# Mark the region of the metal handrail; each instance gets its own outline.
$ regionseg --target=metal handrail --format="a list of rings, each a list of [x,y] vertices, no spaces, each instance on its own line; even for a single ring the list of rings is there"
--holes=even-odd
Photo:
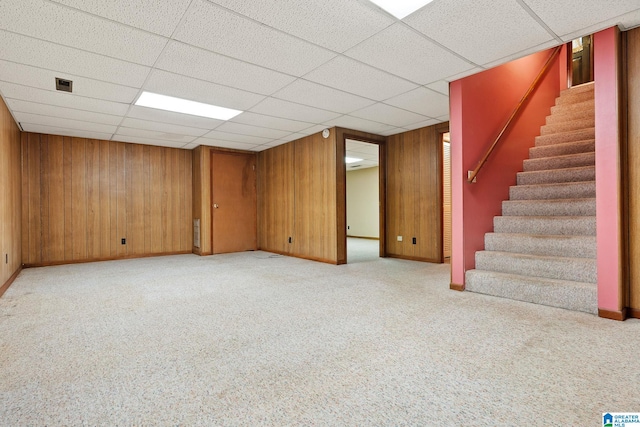
[[[510,116],[503,128],[495,139],[493,143],[479,162],[475,169],[469,173],[467,181],[470,183],[474,182],[477,175],[480,170],[484,165],[511,123],[520,110],[524,103],[532,92],[533,92],[555,58],[561,50],[562,46],[558,46],[554,50],[535,79]]]

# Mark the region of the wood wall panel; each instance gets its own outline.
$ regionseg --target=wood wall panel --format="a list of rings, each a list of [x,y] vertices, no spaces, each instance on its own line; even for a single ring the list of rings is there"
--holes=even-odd
[[[173,253],[192,252],[191,202],[192,194],[192,152],[184,150],[87,139],[22,133],[23,187],[22,203],[25,221],[22,225],[23,241],[27,243],[23,248],[23,263],[27,265],[39,265]],[[123,237],[127,240],[125,245],[120,244]]]
[[[628,222],[629,234],[628,238],[629,276],[630,287],[629,298],[629,306],[634,315],[640,313],[640,262],[640,225],[637,220],[640,216],[640,156],[640,28],[626,32],[627,50],[626,54],[627,70],[627,145],[628,163],[627,168],[628,178],[627,182],[628,196]]]
[[[289,236],[293,236],[294,227],[293,223],[294,201],[294,144],[288,143],[258,153],[257,160],[258,239],[258,247],[263,250],[284,254],[291,253],[291,245],[288,241]]]
[[[441,133],[448,130],[448,122],[388,137],[386,147],[386,252],[388,256],[442,263],[443,255],[443,246],[442,230],[443,226],[442,209],[442,156]],[[397,241],[397,236],[402,236],[402,242]],[[412,244],[415,236],[417,244]]]
[[[192,215],[193,219],[200,219],[200,248],[193,247],[193,252],[202,255],[212,255],[212,237],[211,208],[212,204],[211,199],[211,184],[210,180],[211,172],[211,151],[209,147],[203,146],[198,146],[193,151],[193,198]]]
[[[21,208],[22,196],[21,164],[20,131],[3,101],[0,98],[0,252],[0,296],[4,293],[19,272],[21,267],[22,248],[21,223],[28,213],[24,216]]]

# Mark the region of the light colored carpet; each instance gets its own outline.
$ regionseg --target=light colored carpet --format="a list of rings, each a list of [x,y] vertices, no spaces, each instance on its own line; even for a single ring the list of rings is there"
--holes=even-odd
[[[226,426],[293,425],[359,426],[378,425],[460,426],[531,425],[600,426],[602,411],[640,411],[640,365],[637,352],[640,321],[614,322],[586,314],[476,294],[449,291],[449,266],[388,259],[337,266],[255,252],[208,257],[188,255],[51,267],[24,270],[0,302],[0,424],[8,426],[143,425],[222,425]]]
[[[379,248],[380,242],[377,240],[347,237],[347,262],[350,264],[356,263],[377,261],[379,258]]]

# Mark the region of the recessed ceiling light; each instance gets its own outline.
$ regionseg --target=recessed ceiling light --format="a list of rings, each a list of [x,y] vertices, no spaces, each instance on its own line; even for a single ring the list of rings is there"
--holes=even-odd
[[[198,116],[211,118],[221,120],[228,120],[242,113],[242,111],[217,106],[188,100],[149,92],[143,92],[134,105]]]
[[[345,157],[345,163],[349,164],[350,163],[355,163],[363,160],[364,159],[355,158]]]
[[[369,0],[397,18],[402,19],[434,0]]]

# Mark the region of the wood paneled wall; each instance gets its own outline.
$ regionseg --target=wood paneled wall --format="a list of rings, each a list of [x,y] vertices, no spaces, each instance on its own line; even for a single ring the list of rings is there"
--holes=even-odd
[[[192,152],[185,150],[107,141],[27,133],[22,133],[22,256],[24,265],[40,265],[143,256],[157,254],[192,252]],[[120,244],[124,237],[126,244]]]
[[[2,99],[0,99],[0,246],[1,250],[0,257],[0,296],[4,293],[21,267],[21,193],[20,144],[20,131]]]
[[[319,133],[258,153],[258,240],[260,249],[331,263],[339,263],[338,249],[337,172],[336,166],[338,157],[342,156],[336,146],[336,131],[332,128],[329,138],[325,139]]]
[[[386,147],[386,256],[434,262],[442,262],[443,248],[442,150],[441,133],[448,131],[448,122],[438,125],[419,129],[388,137]],[[402,242],[398,241],[398,236],[402,236]],[[412,244],[415,237],[417,244]]]
[[[626,56],[627,68],[627,132],[628,160],[627,169],[628,177],[626,186],[628,193],[628,213],[627,213],[629,233],[628,239],[629,251],[628,258],[630,287],[629,306],[634,317],[640,317],[640,262],[640,225],[637,220],[640,216],[640,166],[640,28],[626,32],[627,42]]]
[[[212,232],[211,209],[211,159],[210,148],[205,146],[198,146],[193,151],[193,219],[200,219],[200,248],[193,247],[193,252],[200,255],[212,255]]]

